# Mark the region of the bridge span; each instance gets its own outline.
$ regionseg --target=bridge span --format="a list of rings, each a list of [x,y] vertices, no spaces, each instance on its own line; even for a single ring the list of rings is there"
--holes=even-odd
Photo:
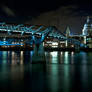
[[[55,27],[54,26],[50,26],[46,27],[48,26],[38,25],[26,25],[22,24],[16,25],[12,24],[0,23],[0,46],[4,45],[5,46],[9,46],[11,45],[16,46],[20,45],[19,46],[27,44],[29,45],[33,45],[34,43],[34,52],[33,57],[32,57],[34,62],[38,62],[38,61],[42,62],[45,61],[44,47],[43,44],[44,40],[48,37],[58,39],[60,41],[66,41],[66,44],[69,43],[75,44],[77,49],[78,48],[79,48],[81,44],[80,41],[79,41],[75,39],[71,39],[67,37],[60,31]]]

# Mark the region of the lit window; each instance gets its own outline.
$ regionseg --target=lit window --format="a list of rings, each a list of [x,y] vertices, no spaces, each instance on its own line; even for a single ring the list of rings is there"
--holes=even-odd
[[[52,45],[56,45],[57,47],[58,43],[59,42],[53,42]]]

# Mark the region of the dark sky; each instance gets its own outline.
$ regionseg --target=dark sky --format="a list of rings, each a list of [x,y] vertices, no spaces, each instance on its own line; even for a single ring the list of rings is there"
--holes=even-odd
[[[92,10],[92,6],[91,8],[92,4],[91,1],[85,0],[87,1],[81,0],[1,0],[3,1],[0,0],[1,1],[0,5],[1,3],[1,6],[6,6],[11,9],[15,12],[17,16],[31,16],[38,15],[40,13],[48,11],[54,10],[62,6],[70,6],[68,5],[78,6],[79,11],[80,10],[91,11]]]
[[[45,25],[53,25],[51,26],[55,25],[59,29],[62,31],[64,31],[68,25],[69,26],[70,26],[71,31],[77,33],[81,33],[82,27],[83,29],[83,24],[85,23],[87,15],[92,16],[92,2],[88,0],[84,1],[85,0],[41,0],[43,1],[39,0],[23,0],[25,1],[21,0],[1,0],[0,3],[0,21],[4,21],[10,23],[8,22],[15,23],[25,23],[40,25],[38,24]]]

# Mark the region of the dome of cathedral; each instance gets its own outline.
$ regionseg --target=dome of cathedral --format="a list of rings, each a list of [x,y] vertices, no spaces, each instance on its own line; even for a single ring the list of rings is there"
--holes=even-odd
[[[92,33],[91,30],[92,32],[92,21],[88,16],[87,18],[87,22],[86,22],[82,31],[82,35],[89,35],[89,33]]]

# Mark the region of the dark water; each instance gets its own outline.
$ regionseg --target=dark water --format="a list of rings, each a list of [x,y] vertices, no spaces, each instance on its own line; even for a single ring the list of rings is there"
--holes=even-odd
[[[45,53],[46,57],[46,65],[42,64],[31,64],[32,60],[32,56],[33,52],[31,51],[0,51],[0,92],[7,91],[15,92],[19,91],[32,92],[81,92],[92,92],[92,52],[87,52],[89,53],[83,52],[75,52],[47,52]]]

